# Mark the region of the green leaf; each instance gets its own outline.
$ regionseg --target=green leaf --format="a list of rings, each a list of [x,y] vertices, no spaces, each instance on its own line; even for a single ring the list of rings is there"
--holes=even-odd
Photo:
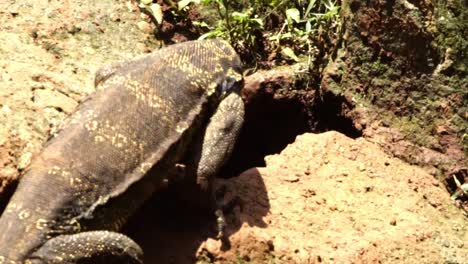
[[[178,9],[181,10],[185,8],[187,6],[192,3],[199,4],[200,2],[200,0],[182,0],[178,2]]]
[[[155,4],[151,4],[150,8],[151,10],[151,12],[157,23],[160,24],[163,22],[163,13],[160,5],[156,3]]]
[[[202,27],[210,29],[210,27],[206,22],[202,21],[192,21],[193,25],[200,27]]]
[[[309,3],[304,15],[304,17],[307,17],[309,14],[311,10],[314,6],[316,2],[316,0],[312,0],[310,1],[309,2]]]
[[[253,18],[255,19],[250,19],[251,22],[255,22],[255,25],[256,23],[258,27],[263,28],[263,23],[262,19],[258,18]]]
[[[281,3],[282,5],[282,1],[278,0],[270,0],[268,4],[268,5],[272,7],[276,7],[280,5]]]
[[[328,9],[326,10],[331,10],[335,8],[335,4],[330,0],[321,0],[321,1],[325,6]]]
[[[239,21],[243,21],[247,19],[248,19],[249,15],[245,13],[237,12],[235,11],[234,13],[233,11],[231,15],[234,20]]]
[[[297,23],[301,22],[300,21],[300,14],[299,10],[295,8],[291,8],[286,10],[286,15],[288,19],[289,20],[293,20]]]
[[[280,34],[276,34],[271,36],[270,37],[269,35],[268,40],[273,41],[279,41],[280,39]]]
[[[309,19],[306,23],[305,27],[305,31],[308,33],[310,33],[312,28],[311,22]]]
[[[223,33],[219,31],[215,30],[208,32],[200,36],[198,39],[201,40],[210,38],[219,37],[223,35]]]
[[[332,19],[336,14],[337,16],[340,7],[339,6],[335,6],[335,7],[324,14],[323,13],[323,18],[329,20],[327,19]]]
[[[282,38],[292,38],[293,36],[291,32],[287,32],[287,33],[282,34]]]
[[[282,49],[282,54],[292,59],[297,62],[298,60],[299,62],[299,59],[291,48],[287,47],[286,47]]]

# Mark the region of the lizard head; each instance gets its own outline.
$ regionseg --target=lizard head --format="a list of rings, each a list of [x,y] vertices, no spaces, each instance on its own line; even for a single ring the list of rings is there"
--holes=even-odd
[[[233,68],[229,68],[222,82],[217,87],[217,91],[220,95],[221,99],[225,98],[229,93],[234,92],[238,92],[242,86],[243,82],[243,78],[242,74],[235,69]]]

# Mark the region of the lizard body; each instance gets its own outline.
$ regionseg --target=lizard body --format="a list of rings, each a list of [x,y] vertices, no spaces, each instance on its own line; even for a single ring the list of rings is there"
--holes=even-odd
[[[242,81],[240,60],[233,49],[221,39],[189,42],[173,45],[132,61],[105,67],[96,76],[98,91],[84,101],[59,133],[47,142],[44,148],[24,174],[15,193],[0,218],[0,264],[41,263],[141,263],[141,248],[129,238],[117,232],[125,222],[152,194],[168,176],[168,172],[178,163],[187,160],[195,173],[197,182],[204,190],[209,188],[210,180],[229,156],[243,121],[243,104],[238,92]]]

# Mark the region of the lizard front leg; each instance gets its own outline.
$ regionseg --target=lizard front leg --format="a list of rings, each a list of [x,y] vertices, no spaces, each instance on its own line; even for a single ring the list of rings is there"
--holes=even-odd
[[[44,244],[28,259],[29,263],[38,264],[74,264],[81,263],[110,264],[143,264],[142,259],[143,253],[140,247],[132,240],[123,234],[107,231],[89,231],[68,235],[60,235],[49,240]]]
[[[225,99],[221,101],[215,112],[212,116],[206,128],[201,144],[201,150],[196,170],[197,178],[197,183],[206,191],[210,186],[212,177],[219,172],[219,170],[229,158],[231,154],[244,120],[244,104],[239,94],[232,92]]]
[[[224,221],[224,216],[220,205],[217,201],[216,192],[212,187],[212,181],[214,177],[230,156],[242,126],[244,119],[244,104],[240,96],[237,92],[232,92],[220,102],[215,112],[212,116],[206,129],[200,146],[199,159],[196,165],[197,184],[199,185],[203,192],[208,193],[210,202],[214,205],[218,223],[218,238],[223,237]]]

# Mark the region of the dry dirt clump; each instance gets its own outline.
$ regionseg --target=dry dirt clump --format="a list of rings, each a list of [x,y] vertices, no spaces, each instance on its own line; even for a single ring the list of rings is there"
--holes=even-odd
[[[455,207],[441,184],[424,170],[387,155],[376,145],[362,138],[354,140],[336,132],[328,132],[321,134],[304,134],[279,154],[266,157],[266,168],[251,169],[232,179],[220,180],[218,184],[226,185],[228,190],[227,197],[237,195],[242,199],[241,206],[236,208],[229,218],[229,250],[221,250],[221,242],[209,238],[202,244],[198,252],[199,258],[207,258],[211,261],[246,261],[254,263],[442,263],[468,263],[468,235],[466,221],[461,211]]]

